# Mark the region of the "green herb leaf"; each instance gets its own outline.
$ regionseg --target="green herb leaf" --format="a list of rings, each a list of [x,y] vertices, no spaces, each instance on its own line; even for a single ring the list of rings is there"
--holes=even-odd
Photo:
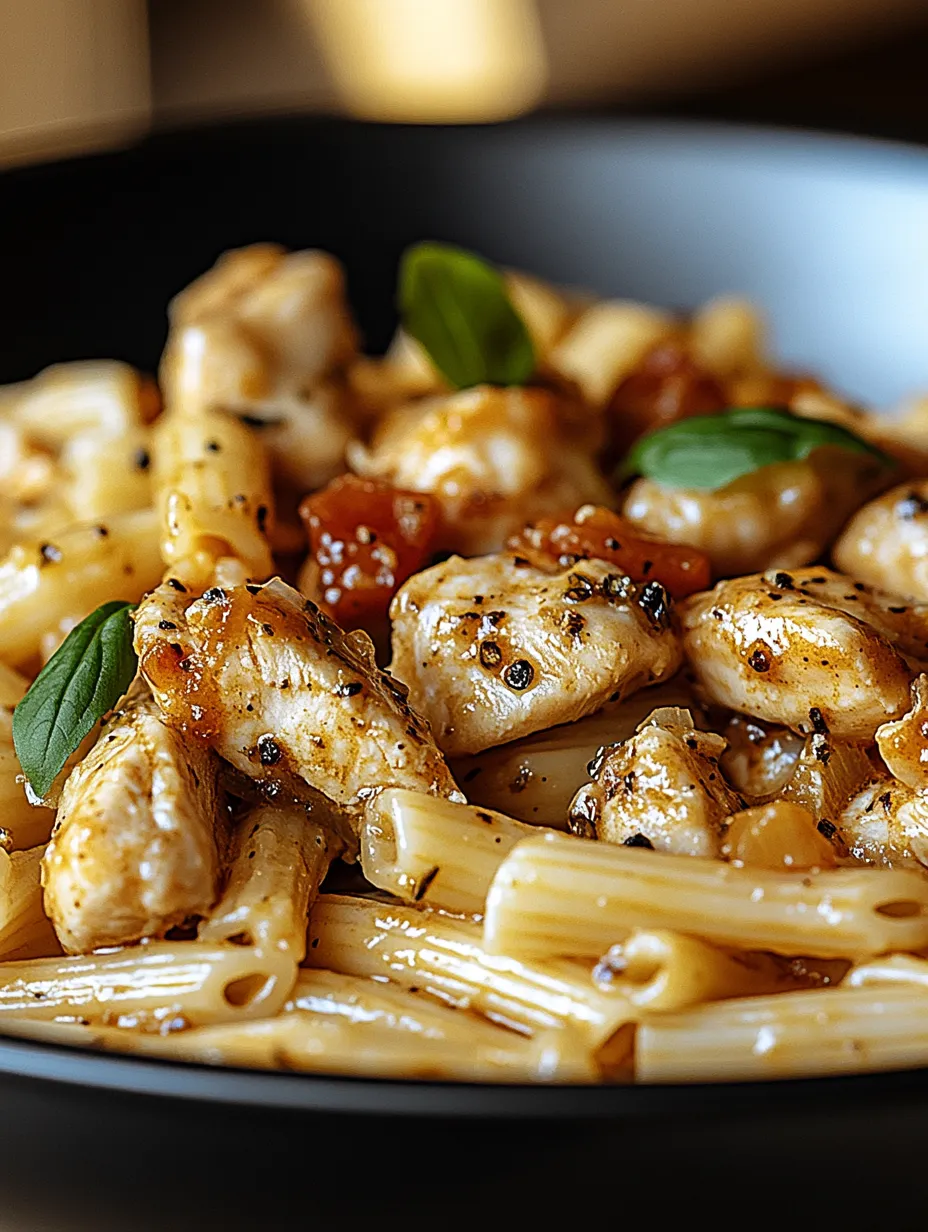
[[[96,723],[125,693],[136,674],[137,660],[133,647],[131,614],[134,604],[112,601],[98,608],[71,632],[40,673],[13,713],[13,738],[17,756],[35,794],[44,797],[67,760]]]
[[[623,475],[641,474],[664,486],[716,491],[742,476],[770,464],[805,459],[815,448],[834,445],[850,452],[870,454],[887,466],[894,466],[892,460],[876,448],[846,429],[835,424],[794,415],[787,411],[768,407],[733,408],[720,414],[691,417],[642,437],[631,450],[622,469]]]
[[[464,388],[484,383],[503,386],[525,384],[535,369],[534,349],[528,330],[510,301],[501,272],[474,255],[456,247],[428,242],[410,247],[402,258],[399,279],[399,306],[405,330],[425,348],[433,363],[453,387]]]

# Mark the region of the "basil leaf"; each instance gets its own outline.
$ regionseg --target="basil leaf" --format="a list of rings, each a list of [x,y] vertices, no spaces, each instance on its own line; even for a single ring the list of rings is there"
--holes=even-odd
[[[416,245],[405,252],[399,269],[399,306],[404,329],[424,347],[433,363],[453,387],[464,388],[480,384],[517,385],[526,383],[535,369],[535,352],[528,330],[510,301],[501,272],[474,255],[456,247],[429,242]]]
[[[889,467],[895,464],[886,455],[845,428],[823,421],[807,419],[776,408],[748,407],[731,409],[723,413],[689,418],[642,437],[633,446],[622,469],[622,475],[641,474],[667,487],[715,490],[723,487],[740,477],[773,463],[802,460],[820,446],[836,446],[852,452],[870,454]]]
[[[137,671],[137,658],[134,651],[131,613],[135,605],[112,601],[101,606],[73,630],[45,666],[13,713],[13,739],[19,762],[36,795],[44,797],[67,760],[96,723],[125,694]]]

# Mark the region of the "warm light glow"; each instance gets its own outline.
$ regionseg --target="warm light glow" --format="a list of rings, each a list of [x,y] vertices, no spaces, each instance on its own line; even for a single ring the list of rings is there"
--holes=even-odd
[[[539,100],[546,81],[545,55],[533,0],[307,0],[328,65],[346,107],[359,116],[384,120],[422,122],[463,122],[502,119],[524,112]]]

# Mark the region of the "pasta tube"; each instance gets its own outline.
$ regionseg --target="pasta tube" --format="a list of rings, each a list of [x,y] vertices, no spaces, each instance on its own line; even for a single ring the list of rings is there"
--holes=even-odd
[[[115,1027],[99,1028],[62,1024],[11,1022],[14,1032],[54,1041],[205,1064],[294,1070],[368,1077],[480,1082],[590,1082],[597,1077],[592,1062],[572,1046],[567,1032],[555,1032],[531,1041],[497,1030],[494,1046],[479,1042],[464,1049],[443,1039],[417,1036],[373,1022],[353,1023],[343,1018],[293,1011],[271,1018],[170,1032],[164,1035],[140,1034]]]
[[[502,864],[488,893],[483,939],[488,952],[537,956],[599,954],[637,928],[658,928],[696,934],[721,945],[786,954],[853,958],[893,950],[910,950],[928,946],[928,880],[914,872],[842,868],[814,873],[787,873],[759,868],[740,868],[718,861],[604,844],[551,833],[519,843]]]
[[[151,503],[150,434],[148,428],[138,427],[122,435],[113,437],[100,433],[83,433],[71,439],[64,450],[61,461],[65,476],[65,497],[73,513],[74,520],[81,522],[148,507]]]
[[[521,839],[534,832],[534,828],[497,813],[403,789],[384,790],[367,812],[361,842],[361,861],[364,875],[377,887],[405,899],[463,914],[483,912],[487,890],[504,856]]]
[[[20,849],[33,847],[48,840],[55,818],[54,809],[30,805],[21,781],[22,771],[14,748],[12,736],[12,718],[10,710],[0,709],[0,829],[7,833],[11,846]],[[3,687],[2,672],[0,668],[0,691]]]
[[[29,850],[15,852],[10,855],[0,850],[0,958],[33,942],[36,938],[47,936],[48,922],[42,907],[42,893],[40,875],[45,846],[38,846]]]
[[[598,990],[584,967],[567,962],[527,963],[508,957],[491,956],[484,950],[478,926],[446,915],[347,896],[325,895],[319,898],[311,915],[307,965],[362,976],[386,977],[408,989],[420,990],[451,1006],[475,1011],[491,1021],[523,1033],[533,1034],[554,1028],[571,1027],[590,1048],[604,1043],[620,1026],[636,1017],[626,999]]]
[[[735,1081],[882,1070],[925,1065],[928,1061],[928,996],[921,987],[887,986],[798,992],[787,995],[738,999],[702,1006],[684,1013],[661,1015],[639,1025],[636,1037],[636,1079],[641,1082]]]
[[[266,578],[273,569],[268,539],[273,507],[267,453],[259,437],[238,420],[219,411],[203,410],[199,415],[169,414],[160,421],[153,434],[154,488],[161,519],[161,556],[169,570],[187,561],[186,567],[207,576],[216,560],[229,555],[240,559],[254,578]]]
[[[198,931],[201,942],[231,942],[288,955],[296,966],[305,955],[307,912],[338,848],[301,805],[280,806],[267,804],[255,808],[241,823],[225,893]]]
[[[634,1005],[649,1012],[679,1010],[710,1001],[795,990],[811,983],[830,982],[831,976],[805,967],[794,970],[786,961],[764,953],[727,951],[694,937],[665,930],[635,931],[625,942],[613,946],[594,969],[593,978],[596,983],[625,997]],[[846,969],[839,965],[835,979]]]
[[[449,1008],[426,995],[414,993],[391,982],[349,976],[320,969],[303,969],[285,1009],[301,1009],[318,1017],[333,1016],[354,1023],[378,1023],[392,1033],[408,1032],[416,1039],[436,1039],[461,1051],[462,1055],[476,1057],[479,1068],[481,1055],[501,1048],[510,1049],[521,1057],[528,1041],[465,1010]],[[540,1042],[546,1046],[554,1046],[562,1066],[572,1055],[577,1071],[570,1081],[585,1081],[583,1070],[590,1071],[589,1049],[575,1032],[556,1031],[541,1035]],[[522,1064],[537,1064],[541,1059],[534,1045],[529,1045]]]
[[[232,945],[209,945],[204,943],[158,941],[82,956],[45,958],[30,961],[0,963],[0,1022],[10,1016],[111,1024],[146,1029],[224,1022],[272,1015],[282,1007],[292,988],[295,974],[292,959],[286,954]]]
[[[117,515],[100,523],[69,527],[50,542],[17,543],[0,563],[0,657],[13,666],[22,666],[39,655],[43,632],[54,629],[63,637],[71,624],[75,624],[102,603],[119,600],[134,602],[159,583],[162,571],[158,550],[157,517],[152,510],[144,510]]]
[[[882,984],[908,984],[921,987],[928,991],[928,961],[925,957],[906,954],[887,954],[852,967],[842,983],[847,987],[863,987]]]

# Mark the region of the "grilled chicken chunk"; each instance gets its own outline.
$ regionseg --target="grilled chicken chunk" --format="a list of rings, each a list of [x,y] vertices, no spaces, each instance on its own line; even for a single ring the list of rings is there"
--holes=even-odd
[[[218,761],[208,748],[186,742],[162,720],[152,699],[140,689],[103,729],[95,746],[71,773],[63,789],[56,825],[42,863],[45,907],[64,950],[74,954],[160,935],[189,916],[206,913],[217,897],[225,818],[217,783]]]
[[[565,419],[567,407],[547,390],[482,386],[399,408],[382,419],[369,449],[355,444],[348,456],[354,470],[366,477],[385,479],[395,487],[435,495],[445,515],[444,547],[470,555],[498,550],[509,535],[534,518],[590,503],[611,504],[612,495],[591,454],[577,439],[581,424]]]
[[[635,527],[675,543],[692,545],[709,555],[716,576],[731,576],[773,568],[795,568],[819,558],[853,511],[886,482],[887,469],[874,456],[831,447],[816,449],[807,459],[764,466],[715,491],[666,487],[648,478],[639,478],[630,488],[622,513]]]
[[[681,607],[685,650],[696,677],[710,701],[806,733],[820,728],[842,740],[869,742],[880,723],[901,716],[908,707],[910,682],[918,664],[928,656],[928,605],[911,605],[825,568],[808,568],[790,572],[772,572],[722,582],[709,592],[694,596]]]
[[[463,800],[426,724],[408,704],[406,688],[376,666],[372,643],[364,632],[345,633],[312,603],[277,578],[263,586],[248,585],[210,590],[194,601],[167,582],[142,601],[136,616],[136,645],[142,670],[168,723],[218,752],[238,770],[274,791],[282,787],[302,799],[310,788],[320,791],[351,815],[361,810],[365,801],[385,787],[400,787]]]
[[[580,789],[570,808],[570,829],[583,837],[594,837],[608,842],[651,847],[679,854],[710,857],[719,855],[724,823],[730,815],[744,807],[744,801],[727,784],[718,764],[725,747],[725,739],[713,733],[696,730],[689,710],[664,708],[655,711],[629,740],[603,748],[589,768],[593,781]]]
[[[471,560],[454,557],[414,576],[398,592],[392,605],[394,659],[391,671],[408,685],[413,705],[430,720],[438,745],[449,755],[471,754],[555,725],[571,722],[674,674],[682,656],[668,596],[659,583],[636,585],[601,561],[584,561],[567,570],[549,574],[517,556],[501,554]]]
[[[257,244],[225,253],[215,265],[173,299],[169,310],[171,328],[159,376],[168,407],[196,412],[213,409],[241,415],[261,431],[263,442],[271,455],[275,476],[295,486],[301,492],[323,484],[342,470],[345,449],[354,432],[352,401],[341,372],[356,353],[356,333],[346,301],[343,271],[333,256],[317,251],[287,252],[275,245]]]
[[[850,860],[882,868],[928,868],[928,791],[914,789],[887,776],[860,789],[837,818],[837,834],[847,849]]]
[[[851,518],[834,547],[833,556],[839,568],[866,582],[918,601],[928,602],[928,479],[917,479],[896,487],[866,504]]]

